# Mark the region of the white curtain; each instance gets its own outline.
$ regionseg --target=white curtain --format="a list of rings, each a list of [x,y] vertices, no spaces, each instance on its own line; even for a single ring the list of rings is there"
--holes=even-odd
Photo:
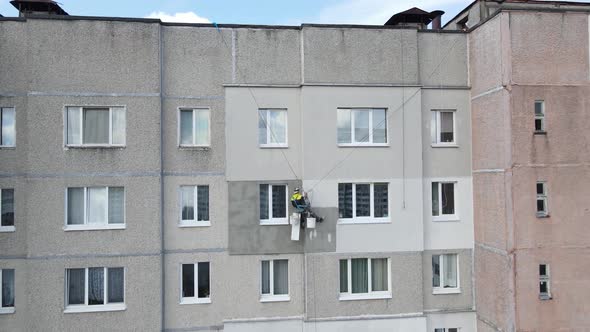
[[[84,224],[84,188],[68,188],[67,195],[68,212],[67,221],[68,225],[77,225]]]
[[[441,128],[441,136],[440,138],[441,142],[453,142],[453,119],[454,113],[452,112],[441,112],[440,114]]]
[[[125,144],[126,119],[125,109],[121,107],[117,107],[112,109],[112,144]]]
[[[81,129],[80,125],[81,109],[80,107],[68,107],[67,114],[67,144],[82,144],[81,137]]]
[[[67,272],[68,298],[68,305],[80,304],[84,304],[85,294],[85,269],[68,269]]]
[[[286,131],[287,111],[283,110],[274,110],[269,112],[270,117],[268,118],[271,132],[270,135],[270,139],[271,143],[286,143]]]
[[[87,189],[87,190],[88,199],[87,197],[87,218],[89,224],[107,224],[107,187],[91,187]]]
[[[259,117],[258,120],[259,142],[260,145],[267,144],[269,143],[267,138],[267,124],[268,126],[267,110],[259,110],[258,113]]]
[[[445,281],[444,288],[457,288],[457,255],[452,254],[443,255],[444,264],[443,265],[445,270],[444,273],[445,277],[444,279]]]
[[[14,277],[15,272],[14,269],[4,269],[0,272],[2,272],[2,307],[14,307]]]
[[[273,263],[274,274],[273,279],[274,292],[272,293],[275,295],[283,295],[288,294],[288,260],[274,260]]]
[[[195,144],[200,145],[209,145],[209,110],[205,110],[195,110],[196,114],[195,115]]]
[[[353,110],[354,122],[355,127],[354,130],[355,142],[369,142],[370,137],[369,132],[369,111],[365,110]]]
[[[120,303],[124,302],[124,268],[120,267],[121,268],[108,268],[108,303]]]
[[[15,108],[3,108],[1,114],[1,140],[0,145],[11,146],[15,145]]]
[[[104,304],[104,268],[100,267],[96,268],[88,268],[88,305],[99,305]]]
[[[120,224],[124,223],[124,187],[109,187],[108,190],[108,224]]]
[[[181,220],[194,220],[194,186],[181,186]]]
[[[368,293],[368,262],[366,258],[359,259],[351,259],[351,270],[352,278],[351,276],[352,288],[352,293]]]
[[[372,284],[372,291],[388,291],[388,266],[386,258],[382,258],[378,259],[371,259],[371,272],[372,276],[371,280]]]
[[[84,128],[83,132],[85,144],[109,144],[109,113],[108,109],[88,109],[84,111]]]

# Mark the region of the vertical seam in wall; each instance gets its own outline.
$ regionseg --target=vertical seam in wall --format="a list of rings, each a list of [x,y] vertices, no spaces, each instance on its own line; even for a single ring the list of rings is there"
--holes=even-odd
[[[231,39],[232,67],[232,83],[236,83],[236,48],[236,33],[235,29],[231,29]]]
[[[303,28],[302,28],[299,33],[300,33],[300,65],[301,73],[300,71],[301,79],[301,84],[304,84],[305,82],[304,76],[305,72],[304,65],[304,32]]]
[[[163,150],[164,146],[163,141],[163,118],[164,120],[163,99],[164,92],[163,85],[164,80],[163,77],[163,66],[164,62],[163,55],[163,48],[162,25],[159,23],[159,42],[160,52],[159,56],[160,68],[160,132],[160,205],[160,225],[161,247],[160,249],[161,263],[161,330],[164,331],[165,327],[165,256],[164,251],[165,247],[164,232],[164,178],[163,174],[164,172],[163,163],[164,155]]]

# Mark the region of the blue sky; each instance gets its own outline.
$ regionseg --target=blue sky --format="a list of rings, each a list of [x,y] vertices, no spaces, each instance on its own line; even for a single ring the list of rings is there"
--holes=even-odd
[[[393,14],[415,6],[430,11],[437,9],[444,10],[443,22],[450,19],[473,0],[249,0],[88,0],[58,0],[64,9],[72,15],[93,16],[148,17],[158,17],[167,21],[196,22],[236,23],[249,24],[269,24],[298,25],[302,23],[318,23],[383,24]],[[8,0],[0,0],[0,14],[7,16],[17,16],[17,12]],[[590,0],[577,0],[583,2],[590,2]]]

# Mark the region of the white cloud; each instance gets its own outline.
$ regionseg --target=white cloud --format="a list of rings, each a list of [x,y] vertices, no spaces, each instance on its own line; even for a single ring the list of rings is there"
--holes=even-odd
[[[192,23],[212,23],[209,19],[199,16],[195,13],[191,11],[189,12],[179,12],[172,14],[170,14],[160,11],[156,12],[153,12],[148,15],[147,18],[158,18],[163,21],[166,22]]]
[[[415,7],[430,11],[452,6],[469,4],[466,0],[415,0],[411,1],[373,0],[345,0],[334,5],[323,8],[320,12],[317,19],[319,23],[338,24],[346,23],[351,24],[357,24],[380,25],[384,24],[393,14]]]

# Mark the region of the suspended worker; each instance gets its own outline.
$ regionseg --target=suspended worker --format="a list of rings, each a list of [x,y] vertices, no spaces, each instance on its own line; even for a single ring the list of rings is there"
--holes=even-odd
[[[303,229],[305,221],[308,216],[314,218],[319,222],[323,222],[323,217],[317,216],[311,209],[309,200],[307,198],[307,194],[305,193],[302,194],[300,188],[295,188],[293,193],[291,197],[291,203],[297,212],[301,214],[301,224]]]

